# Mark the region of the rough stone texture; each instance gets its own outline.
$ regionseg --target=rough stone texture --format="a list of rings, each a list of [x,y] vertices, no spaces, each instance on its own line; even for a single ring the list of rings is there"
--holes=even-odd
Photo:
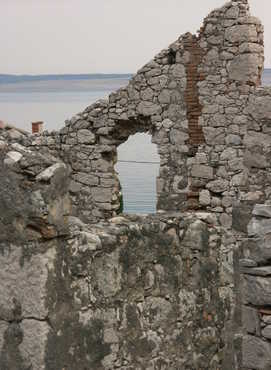
[[[134,75],[127,87],[112,93],[107,100],[100,100],[70,119],[60,131],[33,136],[0,122],[0,281],[0,368],[7,370],[103,369],[142,370],[210,370],[270,370],[271,280],[271,211],[271,139],[270,88],[260,86],[263,63],[263,28],[259,20],[250,16],[247,0],[235,0],[210,13],[196,36],[187,33],[157,55]],[[114,168],[118,146],[136,132],[148,132],[157,146],[161,158],[157,190],[157,215],[145,217],[118,215],[120,206],[119,192],[120,184]]]

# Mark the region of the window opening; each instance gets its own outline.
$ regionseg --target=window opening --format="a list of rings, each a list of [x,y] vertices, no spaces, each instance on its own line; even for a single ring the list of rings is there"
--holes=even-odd
[[[159,174],[160,158],[158,154],[156,145],[151,142],[151,136],[143,133],[130,136],[128,140],[119,146],[118,151],[118,160],[116,166],[115,166],[121,186],[121,192],[123,204],[123,213],[139,213],[143,214],[156,212],[157,195],[156,186],[156,180]]]

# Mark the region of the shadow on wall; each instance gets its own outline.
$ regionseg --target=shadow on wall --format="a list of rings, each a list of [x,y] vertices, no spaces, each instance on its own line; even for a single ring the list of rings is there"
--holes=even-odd
[[[157,195],[156,186],[156,180],[159,174],[160,158],[157,151],[157,146],[151,142],[151,136],[145,133],[141,133],[130,136],[129,139],[118,147],[118,161],[115,167],[122,187],[123,203],[123,213],[152,213],[156,212]]]

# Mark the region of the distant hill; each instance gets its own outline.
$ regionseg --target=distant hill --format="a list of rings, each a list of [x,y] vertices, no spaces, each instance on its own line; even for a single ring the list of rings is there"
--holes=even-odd
[[[109,79],[119,79],[121,78],[128,79],[132,77],[132,74],[65,74],[57,75],[59,74],[37,75],[16,75],[4,74],[0,74],[0,84],[16,83],[21,82],[47,81],[58,81],[81,80],[86,80]]]

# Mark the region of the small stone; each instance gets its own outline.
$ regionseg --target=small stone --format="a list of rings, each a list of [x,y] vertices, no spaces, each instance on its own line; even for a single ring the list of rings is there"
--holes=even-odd
[[[77,132],[78,142],[84,144],[94,144],[95,142],[95,136],[90,130],[86,129],[82,129]]]
[[[271,340],[271,325],[270,325],[266,327],[262,330],[262,336],[270,340]]]
[[[243,337],[242,349],[243,367],[247,369],[267,369],[270,367],[271,359],[271,344],[261,339],[254,336],[247,335]]]
[[[39,181],[48,181],[55,175],[57,171],[61,170],[65,170],[66,169],[66,165],[63,163],[55,163],[55,164],[49,167],[36,176],[36,180]]]
[[[191,175],[193,177],[195,177],[207,179],[213,179],[213,168],[209,166],[203,165],[194,165],[192,166]]]
[[[23,157],[21,153],[15,151],[11,151],[6,154],[6,159],[5,157],[4,163],[8,165],[13,164],[19,162],[22,157]]]
[[[228,181],[224,180],[214,180],[216,181],[209,182],[207,185],[207,187],[211,192],[216,193],[222,193],[227,190],[229,184]]]
[[[204,206],[206,206],[210,205],[211,201],[211,199],[210,192],[207,190],[202,190],[201,192],[200,190],[199,199],[199,203]]]
[[[239,262],[239,266],[242,267],[257,267],[257,263],[253,260],[249,259],[240,259]]]
[[[260,204],[256,204],[252,212],[253,215],[255,216],[259,216],[267,218],[271,218],[271,205]]]

